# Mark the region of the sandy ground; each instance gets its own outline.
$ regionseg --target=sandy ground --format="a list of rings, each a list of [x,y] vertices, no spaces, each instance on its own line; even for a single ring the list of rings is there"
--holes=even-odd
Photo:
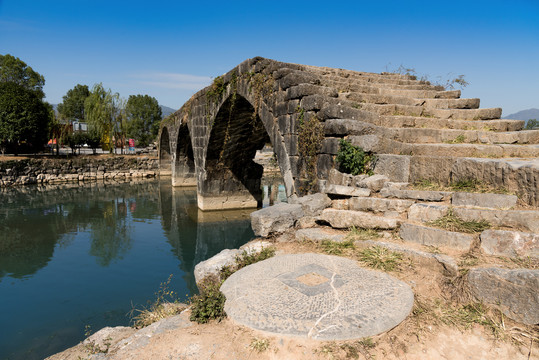
[[[92,355],[88,348],[81,344],[49,358],[53,360],[66,359],[242,359],[423,359],[468,359],[472,360],[493,359],[539,359],[538,328],[515,323],[491,309],[488,314],[491,323],[466,322],[453,317],[450,308],[458,308],[458,304],[450,301],[446,288],[447,279],[441,274],[415,266],[412,261],[403,261],[401,266],[390,274],[408,283],[414,291],[416,303],[412,312],[405,321],[390,331],[368,339],[349,341],[320,341],[285,337],[253,330],[234,323],[229,319],[202,324],[191,323],[187,328],[173,330],[152,336],[147,345],[128,352],[112,351],[107,354]],[[278,253],[320,252],[320,246],[310,242],[279,242],[274,239]],[[501,260],[480,256],[476,263],[484,265]],[[451,253],[458,261],[465,261],[463,254]],[[341,255],[353,258],[358,255],[348,250]],[[188,310],[180,315],[187,320],[189,315]],[[446,249],[438,249],[443,253]]]

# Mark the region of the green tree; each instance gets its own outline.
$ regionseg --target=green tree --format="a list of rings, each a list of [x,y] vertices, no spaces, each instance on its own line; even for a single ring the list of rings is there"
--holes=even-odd
[[[100,83],[94,85],[90,94],[85,101],[84,109],[86,119],[89,125],[89,130],[98,134],[112,152],[115,147],[113,137],[119,128],[118,122],[122,120],[123,106],[123,102],[118,93],[112,93],[111,89],[105,90],[102,84]]]
[[[63,97],[63,102],[58,105],[58,111],[62,117],[62,118],[72,120],[81,121],[85,121],[84,108],[85,100],[91,94],[87,85],[77,84],[74,88],[69,90]]]
[[[22,144],[29,150],[37,150],[42,148],[45,144],[48,138],[50,118],[50,107],[39,98],[35,91],[26,89],[26,88],[14,82],[0,82],[0,146],[3,154],[8,147],[17,154]]]
[[[539,121],[536,119],[529,119],[526,124],[525,129],[528,130],[532,130],[538,128],[539,128]]]
[[[43,87],[45,83],[45,80],[43,76],[33,70],[33,69],[20,59],[9,54],[4,55],[0,55],[0,82],[12,82],[17,84],[28,90],[33,91],[41,101],[44,97]]]
[[[155,98],[148,95],[130,95],[127,102],[126,109],[126,113],[129,124],[128,136],[136,139],[138,144],[142,146],[147,146],[157,135],[159,129],[159,125],[162,117],[162,112],[157,100]]]

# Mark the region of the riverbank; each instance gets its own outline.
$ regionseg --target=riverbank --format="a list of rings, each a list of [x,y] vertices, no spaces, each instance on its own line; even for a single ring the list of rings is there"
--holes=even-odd
[[[81,156],[65,158],[56,158],[46,157],[34,158],[26,157],[19,159],[8,158],[0,159],[0,187],[7,187],[34,184],[53,184],[66,183],[89,182],[108,180],[116,180],[136,178],[152,178],[159,175],[159,161],[156,157],[120,155],[113,156],[109,155],[99,155],[97,156]]]

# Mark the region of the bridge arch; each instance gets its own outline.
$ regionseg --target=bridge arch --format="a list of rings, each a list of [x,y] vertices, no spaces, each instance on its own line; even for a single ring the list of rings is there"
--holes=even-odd
[[[187,122],[182,122],[178,129],[176,141],[176,149],[173,162],[174,163],[174,167],[172,171],[172,186],[197,186],[196,177],[196,169],[193,150],[192,142]]]
[[[168,129],[166,126],[161,129],[160,133],[159,144],[159,158],[160,176],[170,176],[172,173],[172,161],[171,150],[170,152],[171,147],[170,138]]]

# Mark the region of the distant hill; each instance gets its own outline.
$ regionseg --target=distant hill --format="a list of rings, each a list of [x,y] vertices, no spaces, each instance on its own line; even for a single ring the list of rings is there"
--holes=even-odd
[[[539,109],[535,108],[531,108],[531,109],[524,110],[505,116],[502,117],[506,119],[520,120],[524,120],[535,119],[539,120]]]
[[[162,112],[162,117],[164,118],[169,115],[175,112],[176,110],[163,105],[160,105]]]

